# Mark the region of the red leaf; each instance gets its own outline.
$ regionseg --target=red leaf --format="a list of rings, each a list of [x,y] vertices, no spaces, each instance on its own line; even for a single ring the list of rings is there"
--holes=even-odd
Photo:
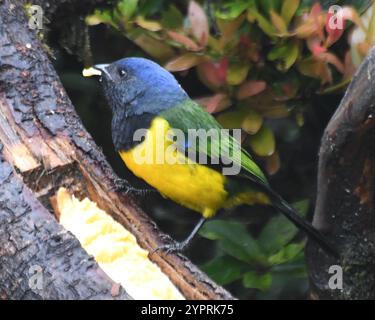
[[[220,63],[216,63],[215,62],[214,67],[217,71],[218,79],[220,79],[221,82],[225,83],[227,74],[228,66],[228,59],[226,58],[223,59],[218,62]]]
[[[188,17],[190,21],[192,33],[202,47],[206,46],[207,42],[208,42],[209,28],[208,20],[206,15],[202,7],[198,3],[194,1],[190,1],[188,9]]]
[[[198,73],[202,82],[210,88],[215,89],[222,87],[226,84],[226,79],[228,67],[228,58],[224,58],[217,62],[208,61],[203,63],[198,66]]]
[[[337,13],[335,16],[333,12],[329,12],[327,16],[327,19],[325,24],[325,28],[328,35],[327,41],[326,43],[327,47],[331,46],[334,43],[343,35],[345,27],[345,20],[341,13]],[[342,19],[342,25],[340,26],[338,19]]]
[[[317,56],[327,51],[326,47],[323,46],[320,38],[316,36],[317,37],[311,37],[307,39],[307,45],[309,49],[313,54],[315,56]]]
[[[266,89],[267,85],[265,81],[257,81],[251,80],[242,84],[239,88],[237,92],[237,99],[242,100],[252,96],[254,96],[262,92]]]

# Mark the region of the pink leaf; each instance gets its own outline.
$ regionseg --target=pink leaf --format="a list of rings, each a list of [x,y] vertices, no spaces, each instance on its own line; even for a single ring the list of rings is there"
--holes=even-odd
[[[213,96],[200,98],[196,100],[199,104],[203,105],[209,113],[215,113],[220,112],[228,108],[231,104],[231,102],[226,93],[218,93],[214,95]]]
[[[320,15],[320,14],[322,11],[321,4],[318,2],[316,2],[312,7],[310,13],[311,16],[316,16]]]
[[[201,49],[201,47],[199,46],[192,40],[186,36],[182,34],[172,31],[168,31],[167,33],[170,38],[174,41],[181,44],[187,49],[191,51],[200,51]]]
[[[239,88],[237,92],[237,98],[238,100],[242,100],[252,96],[254,96],[262,92],[266,89],[267,85],[265,81],[257,81],[251,80],[242,84]]]
[[[311,37],[307,39],[307,45],[309,49],[313,54],[315,56],[317,56],[327,51],[327,50],[322,44],[322,42],[320,38],[316,36],[315,37]]]
[[[209,29],[208,19],[202,7],[198,3],[194,1],[190,1],[188,9],[188,17],[190,21],[192,33],[201,46],[205,47],[208,41]]]

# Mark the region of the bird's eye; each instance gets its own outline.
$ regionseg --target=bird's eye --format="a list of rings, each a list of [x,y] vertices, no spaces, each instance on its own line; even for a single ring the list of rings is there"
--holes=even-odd
[[[126,72],[126,71],[122,69],[118,69],[120,70],[118,71],[120,76],[123,77],[125,77],[127,73]]]

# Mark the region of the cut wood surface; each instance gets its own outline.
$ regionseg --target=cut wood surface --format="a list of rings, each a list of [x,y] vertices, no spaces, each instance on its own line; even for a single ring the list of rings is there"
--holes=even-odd
[[[0,137],[1,144],[0,187],[0,298],[10,299],[25,298],[57,299],[61,298],[80,299],[94,298],[111,299],[129,299],[126,290],[118,289],[103,273],[95,262],[83,250],[76,239],[62,228],[54,217],[50,199],[60,187],[65,187],[79,198],[88,197],[135,235],[139,244],[150,252],[162,244],[164,238],[154,223],[138,206],[131,196],[115,190],[116,177],[101,151],[84,128],[38,38],[35,31],[29,29],[22,1],[0,1]],[[150,256],[187,299],[233,299],[230,294],[211,280],[183,255],[158,253]],[[43,289],[39,291],[31,290],[29,284],[29,269],[34,266],[41,266],[46,279]]]

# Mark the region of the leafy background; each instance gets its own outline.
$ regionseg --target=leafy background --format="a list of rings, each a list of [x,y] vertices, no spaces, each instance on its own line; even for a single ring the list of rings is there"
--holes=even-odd
[[[242,128],[244,134],[243,145],[251,152],[270,178],[272,186],[291,202],[300,213],[310,220],[313,210],[317,160],[319,141],[325,126],[338,104],[355,71],[374,42],[375,20],[370,9],[365,16],[361,16],[371,5],[371,1],[247,0],[209,1],[122,0],[113,2],[109,7],[98,9],[86,18],[91,47],[96,63],[109,62],[128,56],[141,56],[153,59],[174,73],[189,95],[198,101],[227,128]],[[303,250],[306,241],[294,226],[270,207],[241,207],[222,214],[205,225],[187,255],[216,281],[226,287],[240,299],[302,299],[306,297],[307,281]],[[88,61],[79,62],[75,56],[55,49],[56,67],[71,98],[85,125],[104,152],[118,174],[140,188],[144,184],[127,171],[113,149],[110,134],[110,115],[96,80],[85,80],[81,75],[82,68]],[[196,214],[157,195],[152,195],[140,201],[142,206],[158,223],[162,230],[178,239],[184,238],[199,218]],[[333,3],[343,6],[344,28],[340,30],[332,29],[328,22],[332,16],[327,10]]]

